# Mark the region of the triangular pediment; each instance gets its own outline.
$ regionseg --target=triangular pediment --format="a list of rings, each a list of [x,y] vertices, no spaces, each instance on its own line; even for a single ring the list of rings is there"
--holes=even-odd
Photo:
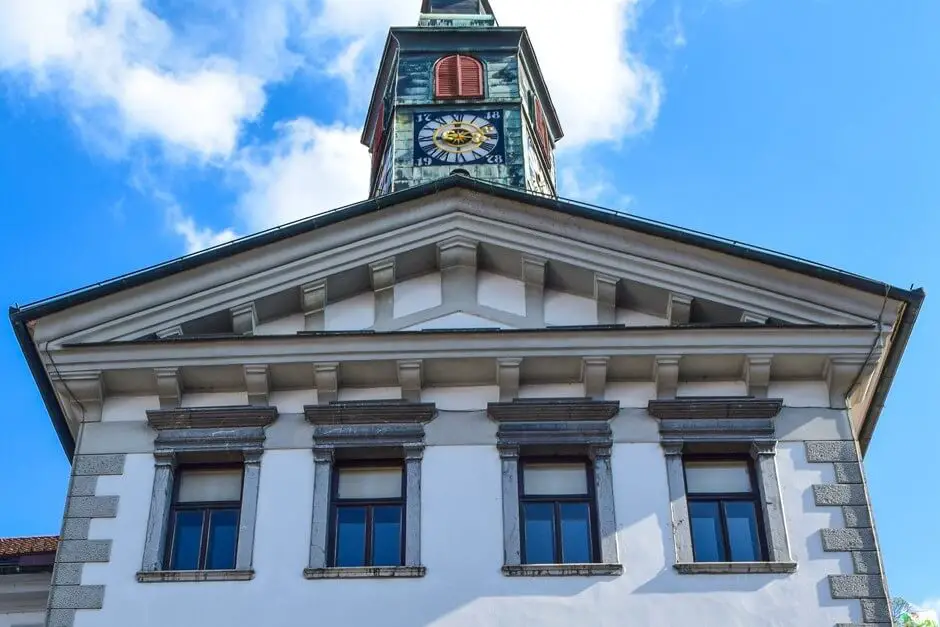
[[[313,331],[414,330],[430,324],[467,328],[531,328],[561,326],[622,325],[629,327],[735,323],[808,325],[869,324],[881,315],[882,323],[891,325],[898,307],[883,307],[883,296],[779,267],[615,225],[614,215],[596,211],[579,216],[542,206],[541,199],[516,193],[512,199],[456,188],[366,212],[351,210],[345,218],[258,246],[233,245],[231,254],[205,253],[205,262],[60,311],[39,320],[33,330],[36,341],[66,344],[222,334],[282,335]]]

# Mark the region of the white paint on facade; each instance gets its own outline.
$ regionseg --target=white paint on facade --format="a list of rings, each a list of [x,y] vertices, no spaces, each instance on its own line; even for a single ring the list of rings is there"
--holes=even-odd
[[[0,627],[43,627],[45,623],[45,612],[27,612],[5,613],[0,612]]]
[[[690,382],[679,382],[677,390],[677,397],[711,397],[734,396],[747,396],[747,386],[744,381],[692,381]]]
[[[521,316],[526,316],[525,285],[523,281],[506,277],[493,273],[481,271],[477,276],[477,300],[478,304]]]
[[[254,335],[258,336],[263,335],[292,335],[304,330],[305,326],[304,316],[301,312],[266,322],[255,326]]]
[[[375,313],[375,297],[374,292],[364,292],[353,297],[327,305],[324,316],[325,331],[350,331],[367,329],[373,326]]]
[[[616,311],[616,323],[632,327],[665,326],[670,326],[670,321],[666,318],[627,309],[619,308]]]
[[[544,290],[544,318],[547,326],[587,325],[597,324],[597,306],[594,300],[581,296],[553,290]]]
[[[363,388],[341,388],[338,392],[338,401],[342,402],[380,400],[401,399],[401,387],[387,387]]]
[[[505,324],[482,317],[462,312],[456,312],[414,325],[405,329],[407,331],[441,329],[468,329],[493,328],[504,329],[513,328]]]
[[[216,407],[248,405],[248,396],[247,392],[213,392],[211,393],[184,393],[181,398],[181,407],[193,408],[206,407]]]
[[[851,572],[850,555],[823,553],[818,541],[818,529],[837,525],[835,508],[817,508],[806,499],[812,484],[827,481],[825,469],[806,463],[800,443],[781,444],[778,459],[790,539],[800,569],[795,575],[680,576],[671,568],[674,558],[664,457],[657,443],[614,444],[613,458],[619,551],[625,574],[615,578],[509,578],[502,576],[502,529],[500,460],[495,446],[429,446],[422,461],[422,563],[429,569],[424,579],[307,581],[301,574],[306,564],[312,506],[313,460],[308,449],[268,451],[263,455],[254,559],[255,579],[249,582],[137,584],[132,574],[140,567],[153,473],[152,455],[128,455],[124,476],[102,478],[99,491],[122,497],[118,518],[92,521],[92,538],[114,538],[110,564],[87,564],[82,584],[105,584],[107,601],[102,611],[78,612],[75,627],[126,625],[158,627],[168,624],[215,624],[295,627],[298,615],[315,617],[318,623],[365,627],[379,622],[390,627],[474,627],[481,625],[564,627],[571,625],[613,625],[625,615],[638,625],[691,624],[703,627],[799,627],[861,622],[853,602],[819,601],[820,585],[830,573]]]
[[[434,387],[424,388],[421,394],[422,402],[435,403],[437,408],[441,411],[461,411],[484,410],[488,403],[499,401],[499,387],[495,386],[474,386]]]
[[[560,383],[558,384],[545,384],[521,385],[519,389],[518,398],[524,399],[545,398],[557,398],[584,397],[584,389],[582,383]]]
[[[636,408],[643,407],[647,407],[649,401],[657,398],[656,384],[652,382],[611,382],[606,385],[605,390],[605,400],[619,401],[622,408],[631,407]]]
[[[102,422],[113,422],[134,419],[141,420],[145,419],[147,410],[156,409],[160,407],[158,396],[110,396],[105,399],[102,409]]]
[[[412,279],[396,283],[394,287],[394,317],[398,318],[439,306],[442,302],[441,274],[437,272],[417,277]]]
[[[828,386],[825,381],[771,381],[768,390],[768,398],[783,398],[785,406],[796,407],[828,407],[830,403]]]
[[[317,404],[318,400],[317,390],[302,390],[276,391],[269,394],[269,404],[278,408],[279,413],[302,413],[305,405],[312,405]]]

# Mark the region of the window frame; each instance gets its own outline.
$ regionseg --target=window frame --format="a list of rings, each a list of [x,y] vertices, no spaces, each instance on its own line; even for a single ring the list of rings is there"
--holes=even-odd
[[[244,464],[228,463],[226,464],[189,464],[178,466],[174,474],[173,485],[163,560],[168,570],[181,571],[233,570],[237,559],[238,541],[238,532],[241,522],[245,475]],[[183,475],[188,471],[231,470],[239,470],[241,487],[239,501],[207,501],[179,503],[178,498]],[[236,510],[236,532],[232,555],[232,567],[224,569],[209,569],[207,565],[211,512],[225,510]],[[203,516],[199,551],[196,569],[174,569],[173,558],[177,527],[177,514],[181,511],[201,511]]]
[[[407,515],[407,468],[404,458],[385,458],[383,459],[366,459],[344,460],[335,463],[331,475],[327,564],[327,568],[377,568],[373,563],[374,518],[373,509],[385,505],[399,505],[401,509],[401,518],[399,538],[399,564],[378,566],[395,568],[404,566],[406,561]],[[338,492],[340,475],[345,468],[389,468],[397,467],[401,474],[401,488],[400,497],[355,499],[339,499]],[[367,508],[364,551],[365,563],[360,566],[337,566],[338,533],[339,529],[338,512],[341,506],[358,506]]]
[[[731,554],[731,546],[726,513],[723,506],[724,502],[748,502],[754,506],[758,545],[758,562],[767,562],[769,553],[765,521],[761,505],[761,493],[758,476],[753,458],[746,454],[696,453],[687,453],[682,455],[683,478],[685,483],[687,504],[693,555],[693,560],[695,553],[695,539],[691,524],[693,519],[690,502],[718,502],[720,528],[723,544],[723,559],[713,562],[708,562],[695,559],[695,563],[730,563],[741,562],[741,560],[733,560]],[[689,461],[707,463],[732,462],[745,464],[750,482],[750,491],[738,493],[693,493],[688,490],[687,465]]]
[[[529,456],[522,454],[519,459],[519,470],[518,474],[520,553],[522,565],[541,564],[537,562],[529,562],[526,558],[527,549],[526,538],[526,524],[525,504],[530,503],[550,503],[554,505],[553,532],[553,565],[567,564],[558,558],[564,555],[561,525],[560,504],[565,503],[582,503],[587,502],[589,510],[589,542],[590,562],[566,562],[570,564],[584,563],[593,564],[599,563],[600,545],[598,530],[596,490],[593,463],[587,457],[573,456],[554,457],[550,456]],[[531,464],[582,465],[586,473],[587,490],[586,494],[572,495],[549,495],[527,496],[525,492],[525,478],[526,466]]]
[[[434,98],[439,100],[482,99],[486,98],[486,89],[487,85],[486,76],[486,67],[485,62],[473,55],[456,53],[446,54],[438,59],[434,64],[432,69],[433,81],[433,90]],[[477,94],[469,95],[462,93],[461,66],[461,58],[466,58],[470,59],[480,67],[480,78],[478,86],[479,91]],[[456,95],[442,95],[440,88],[440,67],[443,62],[452,58],[456,59]]]

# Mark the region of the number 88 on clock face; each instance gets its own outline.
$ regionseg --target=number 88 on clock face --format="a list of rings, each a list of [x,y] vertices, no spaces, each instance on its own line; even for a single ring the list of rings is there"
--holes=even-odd
[[[414,118],[415,130],[414,165],[418,167],[423,166],[476,164],[505,164],[503,133],[503,111],[493,111],[459,111],[424,113],[415,113]]]

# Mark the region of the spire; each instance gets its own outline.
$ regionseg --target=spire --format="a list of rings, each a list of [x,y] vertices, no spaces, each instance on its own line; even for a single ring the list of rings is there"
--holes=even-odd
[[[419,25],[424,26],[493,26],[497,25],[489,0],[422,0],[421,17]]]

